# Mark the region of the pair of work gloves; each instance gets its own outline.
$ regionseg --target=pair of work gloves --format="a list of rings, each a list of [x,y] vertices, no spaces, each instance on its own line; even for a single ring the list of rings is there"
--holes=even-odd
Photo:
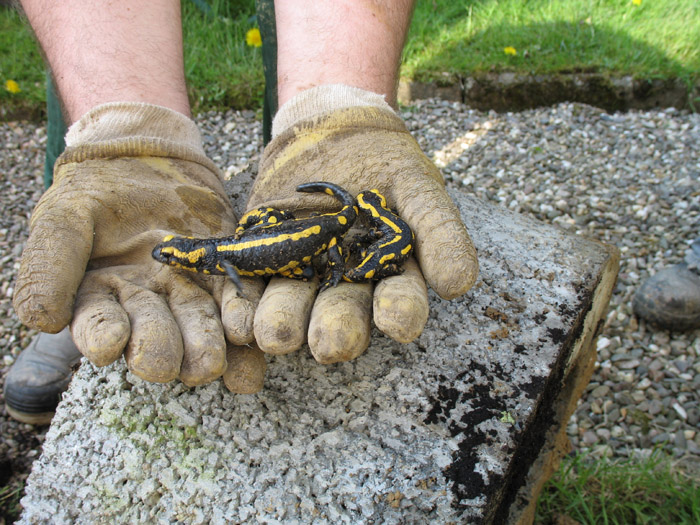
[[[165,382],[178,378],[189,386],[208,383],[222,376],[231,392],[249,393],[261,390],[265,371],[264,353],[282,354],[297,350],[307,341],[315,359],[323,364],[349,360],[361,354],[369,345],[371,318],[380,330],[397,341],[408,342],[419,336],[429,315],[426,282],[443,298],[451,299],[465,293],[474,283],[477,271],[476,254],[458,210],[445,191],[443,179],[383,97],[348,86],[321,86],[301,93],[280,108],[273,124],[273,139],[265,150],[246,209],[269,206],[298,214],[337,209],[337,201],[326,195],[296,193],[296,185],[314,181],[334,182],[353,194],[377,188],[412,228],[416,237],[415,254],[405,265],[404,273],[375,283],[342,283],[317,295],[318,282],[275,277],[266,285],[261,279],[243,279],[243,295],[228,278],[187,272],[155,262],[150,252],[167,235],[215,237],[232,235],[238,224],[216,166],[205,155],[197,126],[187,117],[163,107],[136,103],[109,103],[93,109],[71,127],[66,137],[67,147],[55,165],[54,182],[35,207],[15,289],[14,305],[22,322],[33,328],[54,334],[69,324],[78,349],[96,366],[108,365],[124,354],[129,370],[146,381]]]

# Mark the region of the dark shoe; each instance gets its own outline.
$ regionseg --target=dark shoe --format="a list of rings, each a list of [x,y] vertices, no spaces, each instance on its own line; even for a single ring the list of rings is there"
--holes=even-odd
[[[81,354],[73,343],[68,327],[57,334],[39,333],[19,356],[8,373],[5,380],[4,394],[7,412],[12,417],[21,422],[38,425],[48,424],[52,419],[61,394],[67,389],[73,374],[73,368],[80,362]]]
[[[637,316],[657,326],[673,331],[684,331],[700,328],[700,275],[689,268],[688,264],[682,263],[662,270],[648,279],[639,289],[636,293],[633,300],[633,309]]]

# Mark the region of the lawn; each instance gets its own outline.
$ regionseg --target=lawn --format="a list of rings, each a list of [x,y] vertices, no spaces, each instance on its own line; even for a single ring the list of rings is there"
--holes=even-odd
[[[651,79],[677,78],[688,83],[700,80],[700,3],[696,0],[500,0],[418,0],[404,55],[402,78],[427,81],[453,76],[464,76],[495,71],[537,73],[594,72]],[[211,0],[209,10],[201,8],[201,0],[183,2],[184,35],[186,47],[185,63],[191,101],[195,111],[229,108],[260,108],[262,99],[263,81],[260,49],[246,44],[245,33],[256,25],[254,0]],[[0,105],[5,115],[20,114],[41,115],[44,101],[44,71],[40,52],[23,20],[14,10],[0,7]]]
[[[650,78],[697,78],[700,73],[700,2],[693,0],[542,0],[472,1],[451,2],[437,1],[418,1],[405,53],[403,76],[416,79],[430,79],[443,72],[455,74],[470,74],[491,71],[509,71],[543,73],[590,71]]]

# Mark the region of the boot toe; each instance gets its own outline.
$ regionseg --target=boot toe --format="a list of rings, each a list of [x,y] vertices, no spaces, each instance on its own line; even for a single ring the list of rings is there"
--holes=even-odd
[[[19,421],[32,424],[48,424],[53,416],[62,393],[67,389],[73,374],[73,367],[79,362],[80,356],[67,329],[58,334],[39,334],[19,356],[6,377],[4,389],[5,406],[9,415]]]

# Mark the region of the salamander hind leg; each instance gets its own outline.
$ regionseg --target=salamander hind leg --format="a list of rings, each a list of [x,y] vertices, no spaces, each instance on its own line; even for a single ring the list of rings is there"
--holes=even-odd
[[[242,216],[235,231],[236,236],[240,236],[244,231],[263,226],[267,226],[279,223],[288,220],[294,219],[294,215],[291,212],[287,212],[269,207],[261,207],[250,211]]]
[[[391,264],[387,264],[380,268],[375,274],[374,279],[381,279],[392,276],[401,274],[404,272],[404,268],[398,264],[392,263]]]

